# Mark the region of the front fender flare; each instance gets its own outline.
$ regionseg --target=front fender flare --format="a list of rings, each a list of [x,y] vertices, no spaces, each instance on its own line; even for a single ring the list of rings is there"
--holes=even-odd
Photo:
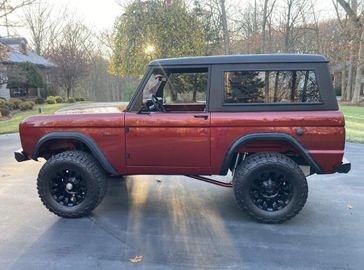
[[[319,174],[324,172],[320,166],[314,159],[305,147],[297,139],[290,135],[285,133],[252,133],[243,136],[239,138],[231,144],[226,153],[224,159],[222,166],[221,165],[220,175],[226,175],[235,153],[236,153],[241,145],[251,141],[275,140],[279,140],[287,142],[293,146],[302,156],[306,161],[312,168],[314,172]]]
[[[35,160],[39,157],[41,146],[48,141],[58,139],[70,139],[79,141],[83,143],[90,149],[91,153],[98,161],[104,170],[111,175],[119,175],[116,169],[112,166],[110,162],[94,140],[89,136],[83,133],[79,132],[58,131],[56,132],[51,132],[46,134],[38,140],[33,150],[31,158]]]

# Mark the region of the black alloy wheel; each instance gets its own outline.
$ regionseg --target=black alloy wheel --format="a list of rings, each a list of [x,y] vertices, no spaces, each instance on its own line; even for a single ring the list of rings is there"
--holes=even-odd
[[[293,196],[294,189],[292,184],[289,180],[288,175],[281,171],[272,169],[270,170],[264,171],[255,176],[249,192],[251,199],[256,206],[265,211],[273,212],[278,211],[282,209],[288,205],[291,201]]]
[[[68,169],[61,169],[55,173],[56,175],[51,179],[50,184],[50,191],[52,196],[56,201],[58,203],[64,206],[69,207],[73,207],[80,204],[85,198],[87,193],[87,184],[84,178],[75,171]]]
[[[48,210],[61,217],[72,218],[80,217],[88,215],[102,200],[106,192],[106,176],[104,171],[95,158],[91,154],[80,151],[66,151],[53,156],[44,164],[38,175],[37,185],[39,196],[41,200]]]
[[[238,203],[248,214],[259,222],[266,223],[281,223],[297,215],[302,209],[306,202],[308,194],[308,189],[306,177],[300,167],[290,158],[280,153],[262,152],[253,154],[249,156],[239,164],[234,175],[233,182],[233,186],[235,197]]]

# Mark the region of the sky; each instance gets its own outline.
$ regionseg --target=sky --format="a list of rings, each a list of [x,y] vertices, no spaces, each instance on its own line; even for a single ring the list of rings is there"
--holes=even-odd
[[[130,1],[121,0],[117,1],[118,0],[47,0],[47,2],[56,7],[60,8],[66,5],[83,19],[88,26],[94,27],[100,30],[113,27],[116,18],[122,14],[122,9],[121,5],[125,4]]]
[[[126,5],[130,0],[62,0],[47,0],[48,2],[60,7],[63,5],[67,5],[74,8],[81,17],[83,17],[86,23],[99,29],[109,28],[113,26],[115,19],[122,14],[122,6]],[[311,0],[317,7],[320,12],[320,16],[326,18],[334,15],[334,10],[332,0]],[[226,0],[227,3],[234,6],[238,6],[243,9],[245,3],[254,1],[252,0]],[[277,4],[280,2],[284,2],[284,0],[278,0]]]
[[[99,31],[112,28],[117,17],[121,15],[123,11],[122,5],[123,7],[132,0],[43,0],[54,6],[55,10],[60,9],[65,6],[67,6],[93,30]],[[321,19],[335,16],[332,0],[311,0],[316,6],[319,11],[319,16]],[[245,4],[255,0],[226,0],[226,1],[230,7],[239,7],[234,9],[235,13],[239,8],[243,9]],[[15,34],[26,36],[26,32],[23,29],[19,28],[15,30]],[[277,5],[282,4],[285,0],[277,0]],[[14,19],[17,20],[20,14],[14,14]]]

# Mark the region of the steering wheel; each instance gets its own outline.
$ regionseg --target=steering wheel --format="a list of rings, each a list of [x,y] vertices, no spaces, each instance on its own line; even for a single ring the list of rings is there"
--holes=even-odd
[[[153,104],[157,111],[162,112],[166,112],[166,111],[162,103],[157,97],[158,96],[152,95],[152,99],[151,100]]]

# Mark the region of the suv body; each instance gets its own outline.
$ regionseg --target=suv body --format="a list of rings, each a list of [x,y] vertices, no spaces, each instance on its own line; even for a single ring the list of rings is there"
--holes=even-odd
[[[93,157],[105,173],[112,176],[121,175],[145,174],[172,175],[178,174],[189,175],[226,175],[230,169],[234,174],[237,169],[243,170],[245,159],[260,153],[274,153],[288,158],[300,167],[306,175],[316,174],[347,173],[350,169],[350,163],[343,161],[345,140],[344,115],[339,111],[330,76],[327,59],[320,55],[274,54],[274,55],[247,55],[196,57],[154,60],[149,65],[147,71],[138,88],[127,107],[72,109],[52,115],[28,117],[20,125],[20,136],[23,149],[15,153],[16,159],[20,161],[42,157],[47,159],[66,151],[82,151]],[[275,220],[256,219],[266,222],[280,222],[284,219]]]

